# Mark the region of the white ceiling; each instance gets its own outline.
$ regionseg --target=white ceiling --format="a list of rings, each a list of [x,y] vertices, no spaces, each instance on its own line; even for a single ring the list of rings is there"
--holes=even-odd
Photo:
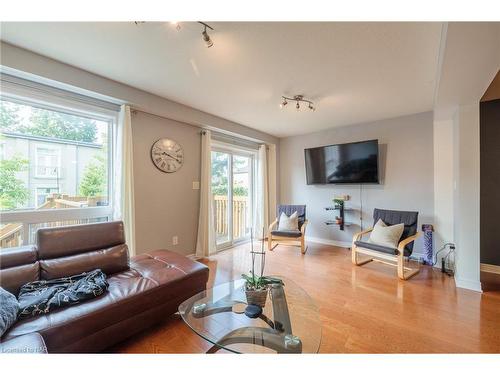
[[[216,29],[210,34],[214,42],[213,48],[206,48],[201,38],[201,26],[195,22],[183,23],[179,32],[169,23],[98,23],[2,23],[1,38],[7,42],[97,74],[144,90],[172,100],[280,137],[313,132],[332,127],[371,121],[432,110],[442,23],[277,23],[215,22],[210,24]],[[281,95],[302,94],[316,103],[317,112],[298,112],[290,105],[282,111],[279,107]]]

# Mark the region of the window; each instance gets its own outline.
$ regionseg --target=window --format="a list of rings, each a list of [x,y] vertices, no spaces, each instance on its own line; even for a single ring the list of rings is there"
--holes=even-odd
[[[38,146],[36,148],[36,155],[35,159],[36,165],[36,177],[41,178],[57,178],[59,175],[60,169],[59,154],[59,150],[55,148],[42,147]]]
[[[10,97],[3,93],[0,99],[0,137],[3,157],[0,161],[0,241],[1,245],[18,246],[33,243],[37,229],[43,227],[86,223],[109,220],[112,216],[113,208],[109,199],[113,183],[110,173],[112,171],[113,127],[116,122],[117,112],[88,105],[80,106],[78,102],[61,105],[56,98],[49,97],[42,102],[16,96]]]

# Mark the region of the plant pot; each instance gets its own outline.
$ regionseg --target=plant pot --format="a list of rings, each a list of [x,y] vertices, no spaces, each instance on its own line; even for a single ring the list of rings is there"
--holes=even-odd
[[[268,289],[266,288],[264,289],[253,290],[249,289],[245,289],[245,292],[248,305],[252,305],[251,304],[259,306],[263,308],[265,305],[268,293]]]

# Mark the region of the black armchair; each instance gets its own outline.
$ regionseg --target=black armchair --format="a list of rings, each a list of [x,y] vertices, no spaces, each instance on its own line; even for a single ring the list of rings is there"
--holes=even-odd
[[[289,241],[299,241],[302,254],[305,254],[307,249],[305,245],[305,232],[308,222],[306,218],[306,205],[277,205],[277,218],[270,224],[268,234],[268,249],[273,250],[280,242]],[[279,218],[283,212],[288,216],[292,215],[296,211],[298,215],[298,231],[285,231],[274,229],[275,227],[279,228]],[[277,240],[277,242],[273,247],[273,240]]]
[[[402,234],[397,248],[393,248],[362,241],[362,236],[371,232],[373,227],[358,233],[353,236],[352,247],[352,263],[359,266],[372,261],[377,261],[395,266],[397,267],[397,273],[399,278],[405,281],[418,273],[420,269],[414,269],[404,266],[404,260],[411,255],[413,248],[413,242],[418,238],[420,234],[417,230],[418,212],[375,209],[373,214],[374,224],[380,219],[387,225],[404,224],[404,230]],[[358,254],[370,255],[370,258],[362,260],[358,259]]]

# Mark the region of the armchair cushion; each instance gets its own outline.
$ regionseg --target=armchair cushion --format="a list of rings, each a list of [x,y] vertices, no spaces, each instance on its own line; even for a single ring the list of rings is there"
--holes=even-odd
[[[298,216],[298,229],[300,230],[306,219],[306,206],[304,205],[278,205],[277,210],[277,215],[278,219],[280,217],[282,213],[284,213],[288,216],[290,216],[295,212],[297,212]],[[278,229],[279,227],[279,222],[278,224]]]
[[[302,236],[302,235],[301,231],[297,230],[274,230],[270,233],[274,236],[287,237],[294,238],[298,238]]]
[[[409,211],[405,211],[387,210],[375,208],[373,214],[374,224],[376,224],[380,218],[385,224],[389,226],[401,223],[405,224],[404,225],[404,229],[399,242],[417,233],[418,212]],[[413,248],[413,242],[411,242],[405,246],[405,256],[407,252],[411,255]]]
[[[395,248],[379,245],[372,243],[361,241],[354,241],[355,245],[358,247],[367,249],[381,252],[392,255],[399,255],[399,252],[397,248]],[[404,252],[404,256],[409,256],[411,253],[405,249]]]

